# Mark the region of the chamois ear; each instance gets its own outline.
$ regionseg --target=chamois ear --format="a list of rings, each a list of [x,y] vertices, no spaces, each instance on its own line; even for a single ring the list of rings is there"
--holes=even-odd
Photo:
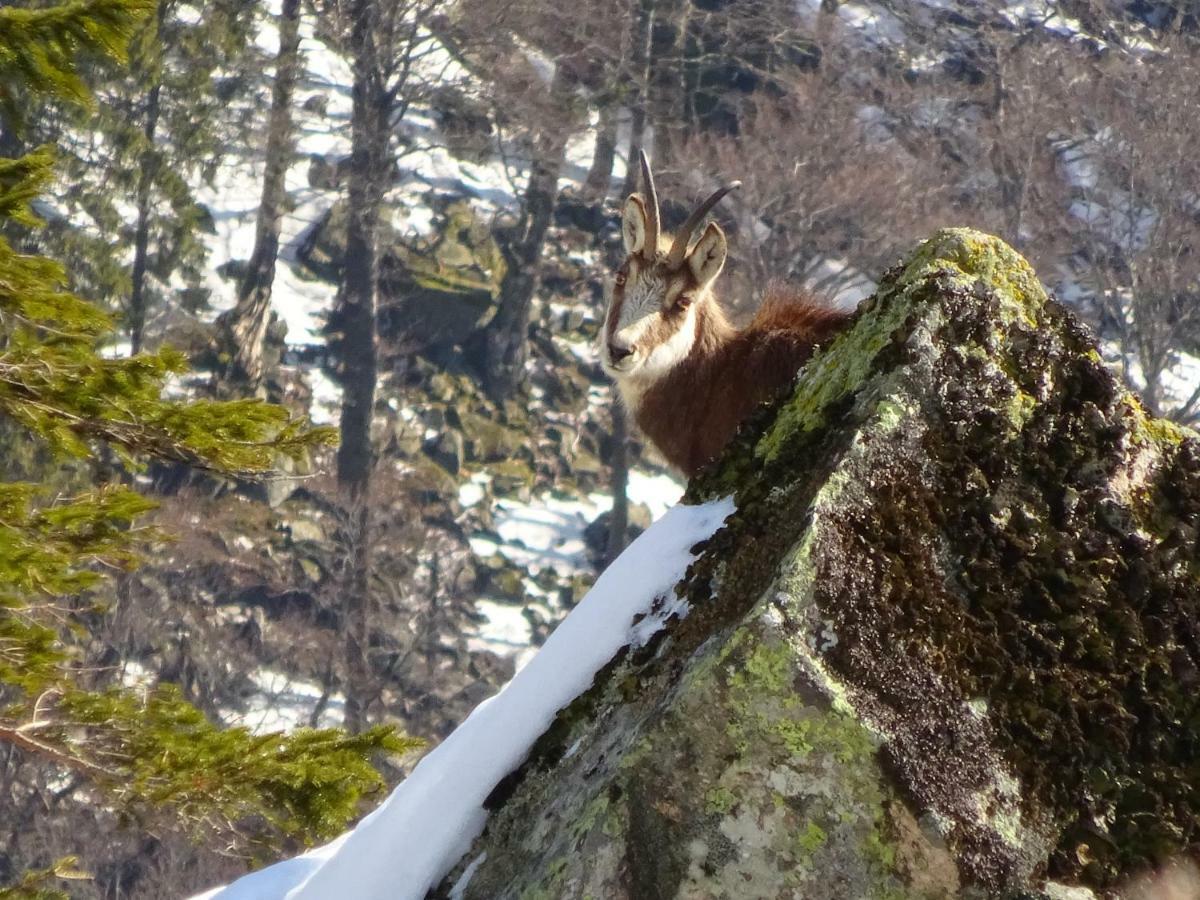
[[[626,201],[622,215],[622,235],[626,254],[631,255],[642,252],[646,242],[647,224],[647,217],[645,204],[641,196],[637,194],[631,194]]]
[[[686,258],[686,262],[700,289],[710,284],[721,272],[727,256],[727,241],[722,229],[715,223],[709,223],[705,230]]]

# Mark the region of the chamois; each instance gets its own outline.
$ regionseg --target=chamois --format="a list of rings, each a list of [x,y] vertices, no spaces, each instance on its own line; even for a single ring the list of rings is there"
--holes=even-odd
[[[771,290],[751,322],[740,331],[731,324],[712,289],[727,257],[727,239],[718,224],[709,222],[697,241],[690,243],[693,233],[709,212],[740,181],[725,185],[700,204],[673,236],[661,232],[658,201],[648,159],[643,151],[640,156],[643,193],[630,194],[622,211],[622,235],[627,257],[616,273],[600,341],[601,364],[618,386],[624,403],[639,428],[671,465],[690,478],[714,460],[732,437],[740,423],[762,403],[776,397],[788,387],[817,344],[828,341],[845,326],[851,314],[829,307],[809,296]]]

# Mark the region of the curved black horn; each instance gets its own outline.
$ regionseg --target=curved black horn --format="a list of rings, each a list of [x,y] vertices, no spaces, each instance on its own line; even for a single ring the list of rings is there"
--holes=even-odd
[[[667,259],[667,264],[672,268],[678,268],[683,262],[693,232],[711,210],[725,195],[741,186],[741,181],[732,181],[716,191],[692,212],[676,234]]]
[[[654,262],[658,249],[660,226],[659,205],[649,161],[644,150],[639,150],[639,155],[647,217],[645,242],[642,251],[643,256],[647,261]]]

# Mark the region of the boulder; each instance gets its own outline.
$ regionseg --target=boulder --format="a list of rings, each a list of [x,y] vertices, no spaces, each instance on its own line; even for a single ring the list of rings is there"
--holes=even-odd
[[[419,348],[441,345],[461,345],[494,315],[505,268],[503,257],[486,224],[480,221],[467,201],[456,201],[448,204],[437,234],[420,241],[394,241],[380,261],[380,334]]]
[[[480,164],[486,162],[494,150],[495,137],[488,104],[451,84],[434,89],[430,101],[430,105],[450,153],[457,158]]]
[[[326,154],[311,154],[309,158],[309,166],[307,176],[309,186],[319,190],[340,190],[344,188],[348,177],[350,160],[349,155]]]
[[[492,791],[485,830],[431,896],[656,898],[1090,897],[1200,845],[1200,438],[1151,416],[1103,365],[1091,336],[1063,307],[1048,299],[1029,265],[999,240],[969,230],[941,231],[885,276],[848,331],[814,356],[790,396],[745,426],[722,460],[688,487],[689,502],[732,496],[736,510],[698,552],[676,592],[687,609],[641,649],[622,651],[533,745],[526,760]]]
[[[445,209],[439,229],[427,238],[402,238],[390,225],[380,225],[380,334],[403,347],[424,350],[433,346],[461,344],[493,316],[506,264],[487,226],[476,218],[467,201],[453,201]],[[347,241],[348,205],[344,200],[334,204],[308,233],[298,251],[298,256],[314,276],[337,282]]]

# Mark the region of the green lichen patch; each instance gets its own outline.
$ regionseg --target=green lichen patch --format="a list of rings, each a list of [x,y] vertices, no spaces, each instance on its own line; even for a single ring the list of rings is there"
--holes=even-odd
[[[883,283],[850,328],[809,362],[791,398],[786,401],[755,446],[754,457],[767,463],[777,458],[794,433],[820,427],[826,420],[826,411],[836,407],[837,402],[861,389],[873,373],[894,360],[879,357],[884,350],[907,339],[921,315],[933,322],[942,316],[954,317],[953,303],[946,303],[948,290],[972,290],[984,284],[995,299],[996,325],[1003,326],[1018,322],[1035,329],[1047,297],[1029,264],[999,239],[966,229],[946,229],[921,245],[907,264]],[[1029,399],[1020,401],[1013,414],[1025,416]],[[939,289],[931,293],[928,288],[936,280]]]
[[[689,586],[696,637],[738,616],[785,558],[809,567],[807,594],[783,605],[808,609],[811,641],[833,640],[822,662],[873,707],[860,712],[891,728],[888,750],[918,804],[946,815],[948,835],[969,878],[988,885],[1011,884],[1032,876],[1043,853],[1056,876],[1101,885],[1200,841],[1200,774],[1190,762],[1200,750],[1200,565],[1197,561],[1197,442],[1188,431],[1150,417],[1104,368],[1089,334],[1047,297],[1027,263],[996,239],[957,229],[937,235],[886,278],[851,330],[813,358],[792,397],[748,427],[721,466],[691,486],[695,497],[736,490],[739,512],[713,544],[718,567],[699,563]],[[995,774],[1012,770],[1020,789],[1012,796]],[[897,440],[897,422],[911,426],[920,439]]]
[[[1178,429],[1150,419],[1097,362],[1089,336],[1061,308],[1041,307],[1031,319],[1027,299],[1040,297],[1026,265],[998,269],[971,267],[973,257],[958,257],[954,268],[986,279],[965,294],[944,283],[957,305],[934,334],[923,403],[925,432],[919,444],[890,443],[855,474],[872,487],[826,513],[814,551],[816,604],[840,640],[826,655],[830,666],[877,704],[872,714],[895,725],[891,750],[924,802],[962,808],[929,780],[931,763],[976,786],[984,775],[959,754],[930,752],[927,733],[937,729],[968,748],[983,741],[961,709],[970,699],[985,698],[992,740],[1019,776],[1026,818],[1055,824],[1050,872],[1100,886],[1200,841],[1200,774],[1193,764],[1200,746],[1200,652],[1196,528],[1200,499],[1197,442]],[[1019,872],[1020,859],[1000,866],[1001,845],[966,846],[970,829],[960,829],[960,853],[972,857],[976,877],[999,884]],[[925,247],[903,274],[940,280],[945,250],[933,260]],[[960,239],[964,254],[976,242]]]
[[[1051,860],[1051,873],[1104,886],[1126,872],[1197,843],[1200,777],[1195,768],[1200,702],[1194,679],[1200,655],[1194,624],[1200,620],[1200,583],[1195,576],[1197,498],[1200,484],[1195,441],[1149,447],[1153,462],[1144,465],[1133,434],[1142,419],[1136,405],[1086,356],[1087,340],[1063,312],[1052,328],[1026,339],[1026,378],[1048,366],[1058,389],[1042,400],[1015,433],[995,410],[997,392],[963,358],[944,352],[933,374],[938,384],[949,385],[923,445],[907,458],[893,448],[874,465],[873,476],[887,486],[868,501],[846,506],[828,525],[819,567],[817,604],[830,615],[843,642],[829,656],[840,672],[876,696],[886,697],[897,718],[914,717],[927,698],[897,696],[898,686],[926,676],[928,663],[959,699],[986,698],[990,724],[1021,780],[1029,814],[1053,818],[1061,830]],[[1126,484],[1145,485],[1140,512],[1132,508]],[[1168,533],[1162,541],[1146,537],[1144,523]],[[909,768],[922,765],[913,748]],[[867,642],[885,653],[862,651]],[[1036,384],[1016,387],[1033,394]]]
[[[932,274],[949,272],[960,283],[985,285],[999,300],[997,311],[1000,325],[1011,326],[1018,321],[1032,328],[1038,325],[1037,310],[1047,301],[1047,295],[1030,264],[1010,247],[998,238],[965,228],[943,229],[920,245],[905,266],[897,281],[903,284],[918,284]]]

